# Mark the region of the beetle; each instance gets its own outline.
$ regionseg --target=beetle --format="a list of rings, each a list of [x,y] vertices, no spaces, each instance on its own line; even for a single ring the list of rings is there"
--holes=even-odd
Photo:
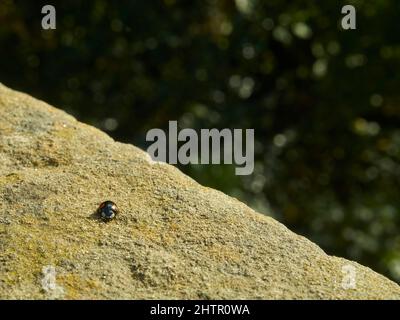
[[[119,210],[117,206],[113,201],[108,200],[106,201],[101,203],[97,210],[97,212],[101,217],[103,220],[108,221],[114,219],[119,212]]]

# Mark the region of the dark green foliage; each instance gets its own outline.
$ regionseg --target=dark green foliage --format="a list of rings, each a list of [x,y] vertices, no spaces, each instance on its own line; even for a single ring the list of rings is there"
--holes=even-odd
[[[196,128],[254,128],[256,133],[256,170],[252,176],[238,178],[230,166],[190,166],[182,169],[203,184],[217,188],[240,198],[258,210],[273,215],[293,230],[312,239],[329,253],[356,260],[400,281],[399,193],[400,157],[400,44],[400,2],[393,0],[351,1],[357,8],[357,31],[342,31],[340,25],[342,1],[256,1],[197,0],[189,1],[54,1],[57,11],[57,31],[41,30],[41,4],[36,1],[1,0],[0,7],[0,81],[9,86],[32,94],[68,111],[80,119],[106,130],[114,137],[146,148],[145,135],[148,129],[156,127],[167,128],[168,120],[178,120],[180,125]]]

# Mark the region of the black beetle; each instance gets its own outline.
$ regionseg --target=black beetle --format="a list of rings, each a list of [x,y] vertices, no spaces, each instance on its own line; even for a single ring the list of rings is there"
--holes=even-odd
[[[113,219],[119,212],[119,210],[117,206],[114,202],[108,200],[100,204],[99,209],[98,207],[97,212],[102,218],[102,219],[108,221]]]

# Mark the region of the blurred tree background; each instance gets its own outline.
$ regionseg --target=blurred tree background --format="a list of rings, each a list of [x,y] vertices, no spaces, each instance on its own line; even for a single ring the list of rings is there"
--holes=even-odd
[[[328,253],[356,260],[400,282],[399,188],[400,184],[400,2],[395,0],[355,1],[276,0],[108,1],[41,1],[0,0],[0,81],[13,88],[27,92],[67,111],[82,121],[92,124],[106,131],[117,140],[132,143],[146,149],[145,133],[152,128],[168,128],[168,120],[178,120],[180,127],[205,128],[254,128],[256,136],[256,165],[253,175],[243,177],[235,176],[232,165],[186,165],[182,170],[204,185],[215,187],[244,201],[257,210],[273,216],[294,231],[314,240]],[[41,6],[52,3],[57,9],[57,30],[41,30]],[[340,26],[342,7],[352,3],[357,9],[357,30],[343,31]]]

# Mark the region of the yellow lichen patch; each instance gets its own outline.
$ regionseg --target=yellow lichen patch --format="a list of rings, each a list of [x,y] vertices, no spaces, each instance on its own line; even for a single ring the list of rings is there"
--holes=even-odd
[[[19,257],[16,259],[7,259],[7,270],[0,275],[0,279],[5,279],[9,285],[14,285],[20,282],[19,276],[23,274],[25,282],[37,281],[42,271],[43,267],[50,265],[57,266],[60,261],[66,259],[73,259],[80,246],[65,240],[64,241],[62,231],[42,225],[38,225],[32,217],[23,218],[23,223],[11,226],[7,228],[6,233],[2,240],[3,252],[0,254],[5,257],[14,256]]]
[[[62,274],[58,275],[57,280],[57,284],[63,288],[64,292],[64,299],[94,299],[96,296],[92,293],[101,291],[102,284],[98,280],[90,279],[85,278],[78,274],[72,273]]]
[[[154,227],[143,224],[138,224],[133,230],[133,237],[147,241],[151,242],[155,242],[159,243],[161,240],[160,233],[159,229]]]
[[[213,244],[210,246],[206,247],[206,251],[212,259],[220,262],[239,263],[240,263],[241,257],[240,252],[239,254],[235,248],[234,248],[219,244]]]
[[[75,138],[76,130],[73,126],[72,128],[71,126],[64,123],[56,123],[54,126],[54,130],[52,131],[52,135],[54,138],[65,139],[71,139]]]
[[[213,279],[213,281],[209,283],[209,285],[208,289],[213,292],[216,292],[218,295],[218,292],[222,292],[227,291],[235,292],[238,290],[243,290],[244,287],[248,290],[253,290],[256,288],[251,288],[251,284],[252,284],[256,287],[260,285],[260,283],[257,284],[252,281],[251,282],[249,278],[244,278],[240,276],[234,276],[230,275],[227,277],[222,277],[218,279]]]
[[[0,185],[1,187],[5,186],[9,184],[14,184],[17,182],[22,180],[21,176],[19,174],[15,173],[11,173],[5,176],[0,176]]]
[[[38,143],[37,149],[37,153],[41,157],[36,161],[39,167],[54,166],[66,165],[70,163],[72,159],[71,153],[68,147],[64,146],[61,146],[57,143],[51,140],[45,140]]]
[[[178,223],[172,221],[167,224],[166,227],[161,230],[158,231],[161,237],[164,246],[172,246],[176,243],[178,239],[177,235],[180,233],[181,229]]]
[[[170,222],[169,225],[169,231],[175,233],[180,233],[178,232],[182,229],[181,228],[178,223],[174,222]]]
[[[11,134],[13,133],[15,129],[14,129],[10,126],[4,122],[0,124],[0,133],[3,135]]]

